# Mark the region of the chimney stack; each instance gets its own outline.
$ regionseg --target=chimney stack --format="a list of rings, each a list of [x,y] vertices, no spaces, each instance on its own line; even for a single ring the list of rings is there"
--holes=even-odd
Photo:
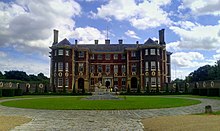
[[[54,44],[58,43],[58,30],[54,29]]]
[[[165,44],[164,35],[164,30],[166,29],[162,29],[160,30],[159,31],[159,43],[160,45],[164,45]]]
[[[118,40],[119,44],[123,44],[123,41],[124,40],[120,39]]]
[[[105,42],[105,44],[110,44],[110,39],[106,39]]]
[[[77,39],[76,41],[75,39],[75,45],[79,44],[78,43]]]
[[[137,46],[139,43],[139,41],[136,41]]]
[[[98,46],[98,40],[94,40],[96,46],[97,44]]]

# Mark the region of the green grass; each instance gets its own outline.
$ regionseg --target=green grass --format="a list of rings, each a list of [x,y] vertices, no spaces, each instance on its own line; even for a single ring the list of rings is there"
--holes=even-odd
[[[75,97],[59,96],[61,97],[47,98],[38,98],[22,100],[17,100],[9,101],[1,103],[2,105],[11,107],[26,108],[39,109],[60,110],[122,110],[129,109],[127,110],[136,109],[146,109],[167,108],[183,106],[186,106],[201,103],[199,102],[201,101],[178,98],[157,97],[139,96],[128,96],[127,95],[126,100],[81,100],[82,96]]]

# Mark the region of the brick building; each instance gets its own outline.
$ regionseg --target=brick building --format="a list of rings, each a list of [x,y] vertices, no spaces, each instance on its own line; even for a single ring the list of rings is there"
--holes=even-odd
[[[171,75],[170,58],[171,53],[166,51],[166,44],[164,40],[164,29],[159,31],[159,41],[155,41],[149,38],[144,44],[139,44],[138,40],[135,44],[124,44],[122,40],[118,40],[118,44],[111,44],[109,39],[105,40],[105,43],[98,44],[98,40],[94,40],[94,44],[78,44],[76,39],[74,44],[71,44],[66,38],[58,43],[58,31],[54,29],[54,40],[53,45],[49,48],[51,49],[50,56],[51,60],[50,73],[50,81],[51,87],[57,91],[71,91],[75,83],[76,90],[81,91],[83,89],[88,92],[89,91],[94,91],[95,84],[99,82],[108,87],[113,87],[117,86],[120,91],[124,90],[128,87],[132,90],[137,90],[138,86],[143,90],[151,91],[162,90],[166,83],[170,83],[171,79]]]

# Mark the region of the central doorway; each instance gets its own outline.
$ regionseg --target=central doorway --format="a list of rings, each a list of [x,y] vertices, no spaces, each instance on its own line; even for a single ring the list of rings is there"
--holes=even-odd
[[[105,83],[105,85],[108,89],[110,85],[110,81],[107,80]]]

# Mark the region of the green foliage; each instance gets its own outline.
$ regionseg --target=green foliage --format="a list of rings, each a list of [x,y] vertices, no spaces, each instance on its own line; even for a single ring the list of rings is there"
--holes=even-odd
[[[85,88],[83,86],[82,90],[82,94],[85,94]]]
[[[0,89],[0,97],[2,97],[2,89]]]
[[[27,74],[25,73],[27,72],[19,71],[5,71],[5,74],[4,75],[6,79],[13,79],[25,81],[29,81],[29,78]]]
[[[15,94],[15,89],[2,89],[2,96],[7,97],[13,97]]]
[[[23,94],[22,89],[15,89],[15,94],[13,95],[18,96],[22,96]]]
[[[2,105],[6,106],[22,108],[42,109],[57,110],[74,110],[72,109],[79,110],[122,110],[143,109],[147,109],[166,108],[184,106],[186,106],[200,103],[200,101],[196,100],[177,98],[157,97],[153,97],[141,96],[143,97],[135,96],[126,96],[126,100],[82,100],[80,99],[84,97],[78,97],[74,96],[70,97],[66,97],[58,96],[60,97],[47,98],[43,98],[29,99],[23,100],[9,101],[1,103]]]
[[[47,93],[48,92],[48,88],[46,84],[44,87],[44,93]]]
[[[35,89],[35,93],[38,93],[38,85],[36,83]]]
[[[220,60],[218,60],[215,65],[212,66],[208,65],[203,66],[199,68],[193,72],[190,73],[189,76],[186,77],[186,81],[189,82],[195,82],[200,81],[213,80],[220,79]]]
[[[138,83],[137,93],[141,93],[141,88],[139,84]]]

